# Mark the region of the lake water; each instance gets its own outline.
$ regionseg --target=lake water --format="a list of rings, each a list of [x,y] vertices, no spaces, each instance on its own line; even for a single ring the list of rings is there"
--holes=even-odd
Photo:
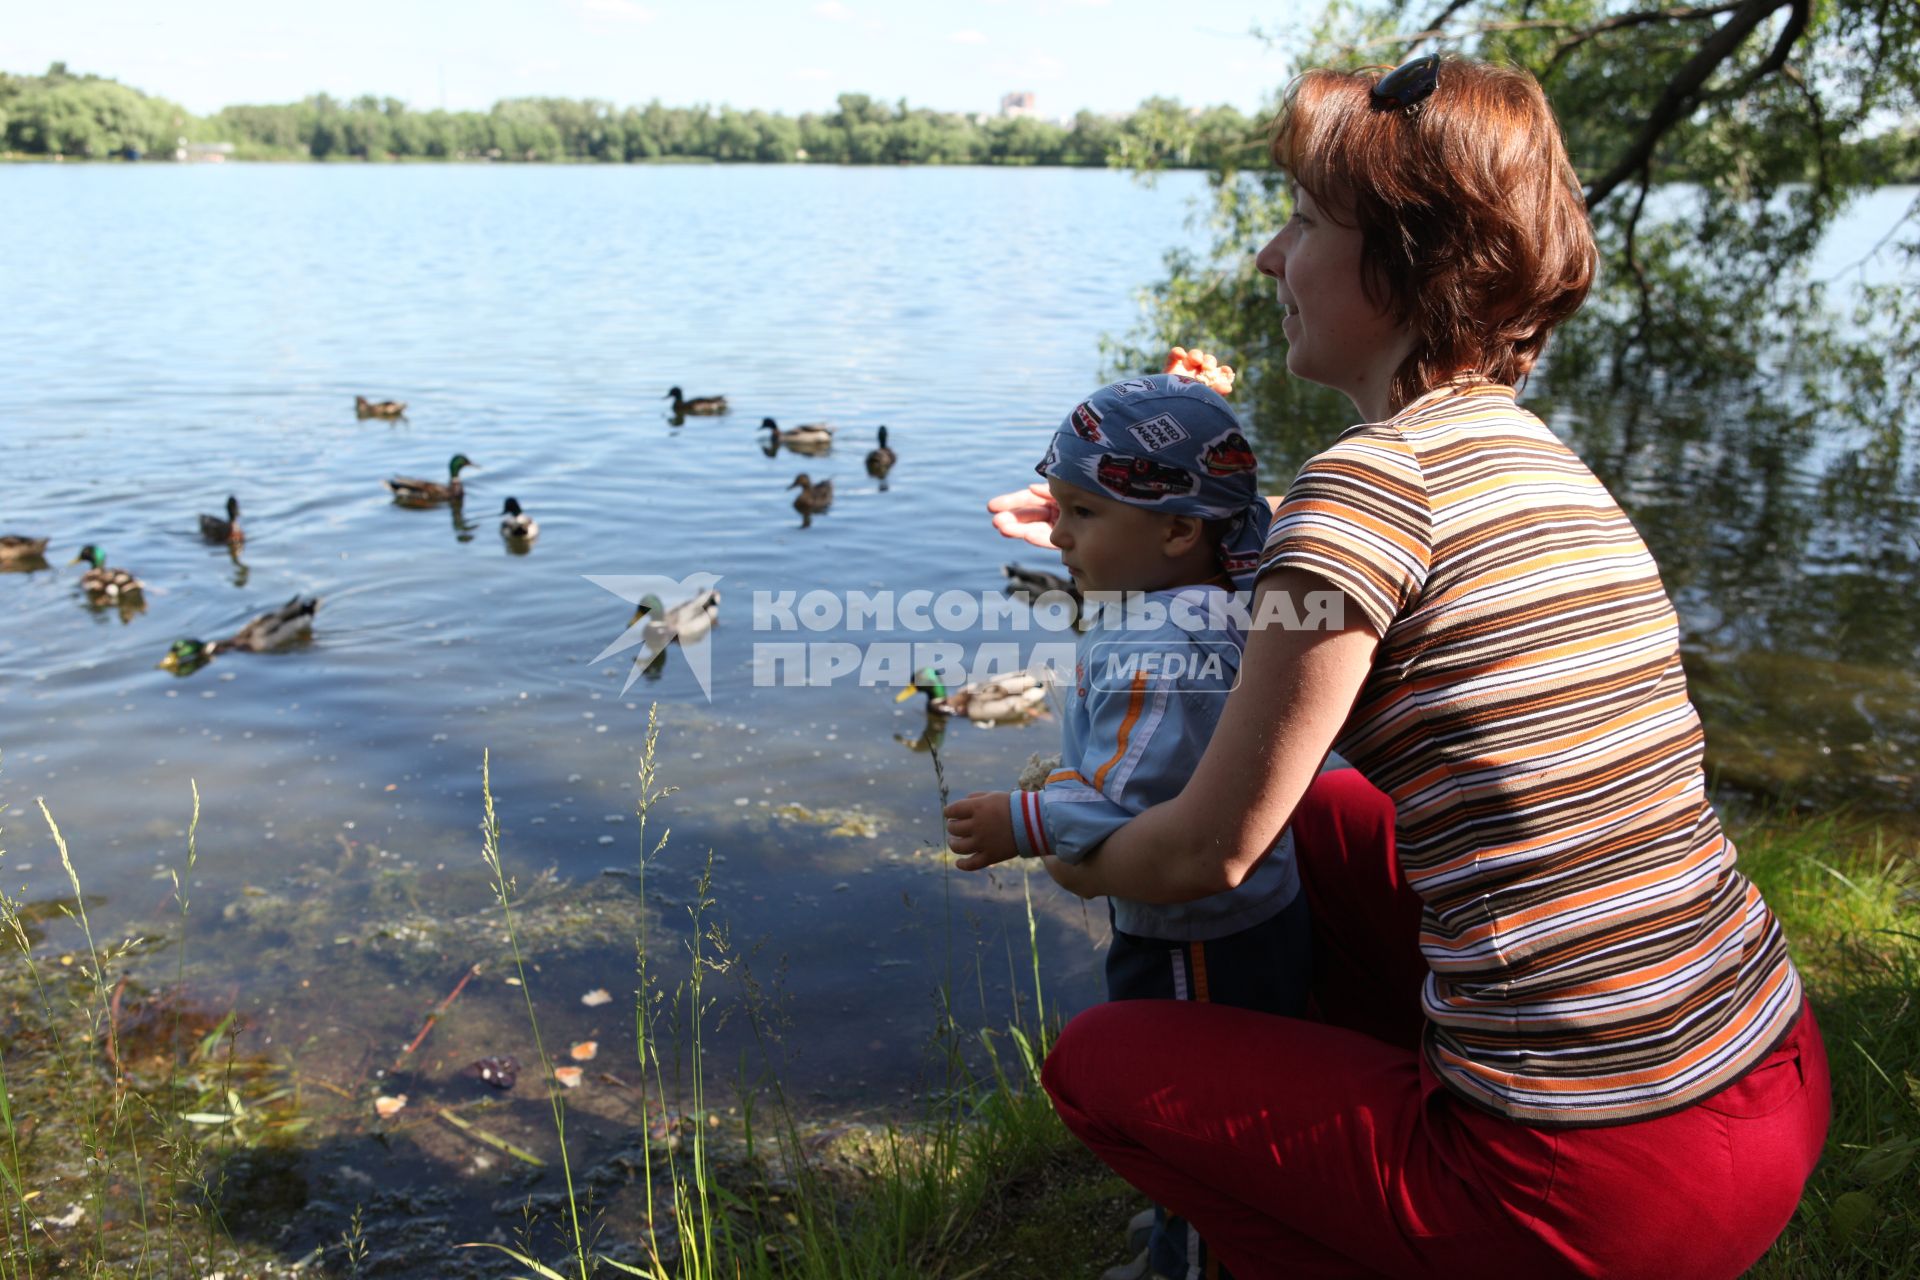
[[[686,167],[262,167],[12,166],[0,171],[0,225],[6,232],[0,531],[52,536],[56,567],[92,541],[149,584],[144,612],[89,609],[72,568],[0,575],[0,798],[11,802],[0,874],[29,903],[61,898],[66,876],[30,798],[44,796],[72,845],[97,937],[166,930],[196,780],[203,802],[189,929],[194,989],[246,1014],[246,1043],[327,1084],[362,1094],[472,962],[488,965],[413,1063],[421,1091],[483,1053],[531,1054],[479,858],[480,759],[489,750],[507,864],[524,893],[550,1041],[631,1036],[635,765],[652,703],[660,704],[668,847],[649,876],[650,923],[667,958],[690,933],[684,908],[712,850],[717,908],[785,1018],[783,1073],[819,1114],[899,1114],[923,1083],[941,987],[955,989],[964,1022],[994,1025],[1030,993],[1020,877],[959,878],[919,851],[936,839],[938,799],[918,708],[848,678],[816,688],[768,686],[753,653],[755,592],[996,590],[1003,561],[1048,562],[991,535],[980,502],[1025,481],[1053,423],[1102,377],[1101,336],[1129,333],[1164,250],[1204,240],[1185,221],[1202,179],[1175,173],[1151,189],[1102,171]],[[1888,818],[1909,812],[1917,750],[1916,479],[1910,457],[1871,495],[1834,476],[1835,447],[1815,442],[1750,471],[1738,423],[1674,449],[1606,440],[1595,466],[1619,487],[1676,587],[1716,758],[1739,794],[1845,799]],[[625,628],[632,607],[586,575],[687,575],[721,574],[710,699],[679,656],[623,694],[629,660],[590,661]],[[1049,1007],[1069,1011],[1097,999],[1104,918],[1040,880],[1034,889]],[[154,669],[174,638],[216,638],[299,591],[325,597],[311,643],[275,656],[225,655],[186,679]],[[947,732],[944,768],[957,791],[1008,786],[1029,754],[1057,749],[1056,725]],[[441,477],[456,450],[477,461],[462,509],[404,510],[380,486],[393,473]],[[836,422],[842,443],[826,459],[763,451],[759,420]],[[237,556],[200,541],[194,518],[237,494],[248,538]],[[1880,192],[1836,238],[1836,256],[1892,221],[1912,192]],[[799,471],[834,479],[833,510],[803,528],[786,487]],[[513,554],[494,527],[507,494],[541,522],[531,554]],[[730,416],[671,422],[664,392],[728,395]],[[883,423],[901,460],[883,488],[860,465]],[[168,983],[178,956],[163,948],[127,962],[136,982]],[[408,402],[404,421],[356,420],[356,393]],[[724,1062],[749,1039],[739,1022],[718,1034]],[[967,627],[913,639],[992,640]],[[602,986],[617,998],[596,1011],[578,997]],[[75,945],[70,928],[49,924],[50,949]],[[841,625],[805,639],[871,640]]]

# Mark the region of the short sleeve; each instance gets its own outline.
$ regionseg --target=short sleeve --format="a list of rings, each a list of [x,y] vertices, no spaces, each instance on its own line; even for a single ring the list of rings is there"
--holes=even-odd
[[[1408,442],[1391,426],[1357,428],[1308,461],[1289,488],[1264,544],[1259,576],[1281,568],[1299,568],[1327,580],[1358,605],[1377,634],[1384,637],[1390,625],[1422,592],[1431,562],[1432,526],[1428,490],[1417,458]]]

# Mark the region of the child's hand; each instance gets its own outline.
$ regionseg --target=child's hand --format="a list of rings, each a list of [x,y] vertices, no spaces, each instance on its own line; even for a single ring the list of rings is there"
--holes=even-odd
[[[1055,550],[1051,541],[1052,527],[1059,513],[1047,485],[1033,482],[1027,488],[998,496],[989,500],[988,505],[996,530],[1006,537],[1024,541],[1046,550]]]
[[[1013,836],[1009,797],[1007,792],[975,792],[949,806],[944,812],[951,850],[964,856],[955,864],[961,870],[976,871],[1010,859],[1019,854]]]

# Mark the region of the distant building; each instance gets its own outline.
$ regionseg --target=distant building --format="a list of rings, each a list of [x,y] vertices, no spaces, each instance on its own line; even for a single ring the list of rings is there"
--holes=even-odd
[[[228,142],[188,143],[182,138],[175,152],[175,160],[180,161],[214,163],[226,162],[234,153],[234,144]]]
[[[1037,116],[1037,103],[1036,94],[1030,91],[1017,91],[1004,94],[1000,101],[1000,117],[1005,118]]]

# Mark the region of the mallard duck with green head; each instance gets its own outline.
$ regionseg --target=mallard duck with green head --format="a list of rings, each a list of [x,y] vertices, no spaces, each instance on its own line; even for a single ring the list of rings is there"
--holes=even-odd
[[[465,490],[459,473],[469,467],[478,469],[478,465],[462,453],[455,453],[449,461],[449,480],[444,484],[416,477],[393,477],[383,482],[399,502],[417,505],[423,505],[462,501]]]
[[[896,702],[904,702],[918,694],[926,697],[928,711],[937,714],[963,717],[977,724],[1021,723],[1045,715],[1048,683],[1034,673],[1023,671],[988,680],[968,683],[950,691],[933,668],[924,668],[916,675],[914,682],[896,696]]]
[[[531,543],[538,535],[539,527],[534,518],[525,513],[515,497],[509,496],[504,501],[499,527],[501,535],[510,542],[521,544]]]
[[[643,622],[649,651],[658,651],[676,639],[683,644],[698,642],[708,635],[717,620],[721,597],[717,590],[706,587],[687,600],[668,608],[656,594],[648,594],[640,600],[629,626]]]
[[[15,534],[0,535],[0,563],[20,563],[43,559],[49,538],[32,538]]]
[[[807,454],[824,454],[830,450],[835,429],[827,423],[812,423],[789,429],[781,429],[774,418],[765,417],[759,430],[769,432],[767,444]]]
[[[673,400],[672,411],[675,416],[713,416],[725,414],[730,410],[725,396],[684,397],[680,386],[671,387],[666,398]]]
[[[297,594],[279,608],[254,617],[228,639],[209,642],[193,639],[176,640],[159,664],[160,668],[181,675],[189,674],[212,659],[216,654],[231,651],[265,652],[282,647],[310,634],[312,620],[320,602],[319,597],[303,597]]]
[[[236,545],[244,541],[245,535],[239,523],[240,507],[236,497],[230,494],[225,505],[226,519],[203,513],[198,516],[201,535],[206,541]]]
[[[363,395],[356,395],[356,413],[358,418],[396,419],[404,417],[407,406],[405,402],[392,400],[372,401]]]
[[[86,563],[90,566],[80,580],[81,587],[96,602],[112,603],[141,596],[144,585],[131,573],[123,569],[107,567],[104,549],[95,544],[86,544],[70,564]]]

